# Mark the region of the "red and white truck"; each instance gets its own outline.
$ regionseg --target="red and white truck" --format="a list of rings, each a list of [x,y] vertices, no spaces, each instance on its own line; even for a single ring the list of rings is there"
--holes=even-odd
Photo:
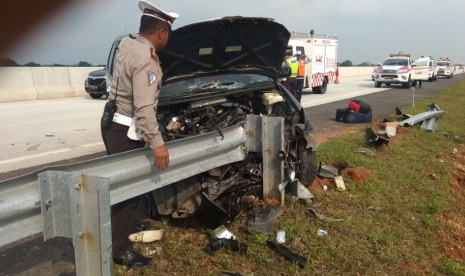
[[[311,62],[307,64],[305,77],[304,88],[312,88],[313,92],[317,94],[322,94],[326,93],[328,84],[334,84],[336,80],[338,40],[337,36],[319,35],[314,35],[312,30],[309,34],[303,33],[291,32],[291,37],[288,44],[288,50],[292,50],[292,54],[295,55],[297,51],[301,51],[302,54],[310,58]]]

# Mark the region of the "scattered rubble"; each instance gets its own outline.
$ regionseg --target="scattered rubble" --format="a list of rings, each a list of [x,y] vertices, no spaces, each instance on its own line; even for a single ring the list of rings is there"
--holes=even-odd
[[[254,208],[254,216],[252,219],[248,220],[246,224],[246,228],[251,231],[260,233],[265,234],[273,234],[271,230],[271,225],[275,222],[277,218],[281,213],[281,207],[278,205],[273,205],[275,206],[268,205],[262,213],[258,208]]]
[[[336,222],[343,221],[343,219],[336,219],[328,217],[322,214],[317,213],[312,207],[310,210],[309,208],[310,214],[311,214],[315,217],[321,220],[328,222]]]

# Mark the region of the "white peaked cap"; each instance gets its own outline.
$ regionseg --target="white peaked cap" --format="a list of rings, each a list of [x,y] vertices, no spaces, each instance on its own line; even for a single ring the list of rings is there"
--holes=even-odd
[[[171,26],[175,19],[179,17],[180,16],[176,13],[172,12],[166,12],[158,8],[152,4],[144,0],[140,0],[138,5],[140,9],[143,13],[143,15],[145,15],[153,17],[168,23]]]

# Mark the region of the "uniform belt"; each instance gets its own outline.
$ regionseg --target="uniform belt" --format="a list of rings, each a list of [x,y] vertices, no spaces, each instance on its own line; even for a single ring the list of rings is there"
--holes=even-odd
[[[131,126],[133,119],[134,118],[117,113],[115,113],[113,118],[113,122],[114,122],[127,126]]]

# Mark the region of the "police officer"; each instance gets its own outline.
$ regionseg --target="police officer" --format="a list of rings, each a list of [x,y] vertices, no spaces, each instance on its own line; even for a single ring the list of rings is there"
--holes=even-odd
[[[161,171],[169,167],[169,155],[161,135],[156,118],[159,91],[161,86],[162,72],[157,52],[163,50],[168,41],[172,24],[179,14],[166,12],[145,1],[139,1],[139,7],[143,13],[138,34],[129,36],[121,41],[115,62],[115,66],[109,101],[115,101],[116,111],[112,117],[110,126],[104,126],[102,117],[102,135],[106,149],[109,155],[142,148],[147,144],[152,150],[154,158],[154,166]],[[136,197],[112,206],[112,241],[113,259],[115,263],[136,269],[142,268],[148,265],[152,260],[133,251],[133,246],[128,238],[136,224],[136,218],[141,197]]]
[[[299,51],[296,51],[296,55],[298,63],[298,71],[296,81],[297,79],[296,87],[297,93],[296,91],[297,97],[297,99],[299,103],[301,102],[303,86],[304,86],[304,80],[306,73],[306,68],[307,64],[311,62],[311,59],[301,53],[300,49]]]
[[[285,60],[288,65],[291,69],[291,76],[287,78],[285,82],[283,82],[284,85],[289,92],[297,99],[297,79],[296,81],[298,70],[298,64],[297,60],[293,57],[292,58],[292,53],[289,49],[285,54]]]

